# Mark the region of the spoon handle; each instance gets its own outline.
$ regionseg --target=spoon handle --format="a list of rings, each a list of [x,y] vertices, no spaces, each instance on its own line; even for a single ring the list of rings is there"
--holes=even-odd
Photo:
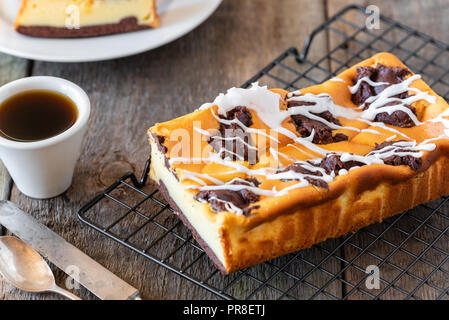
[[[55,285],[48,291],[51,291],[59,294],[68,298],[72,300],[81,300],[80,298],[68,291],[56,285]]]

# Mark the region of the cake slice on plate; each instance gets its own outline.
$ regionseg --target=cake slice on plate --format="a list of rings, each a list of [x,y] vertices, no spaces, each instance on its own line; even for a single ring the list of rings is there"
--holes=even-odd
[[[61,38],[86,37],[120,33],[159,27],[159,19],[156,10],[156,0],[22,0],[22,4],[18,15],[15,22],[15,29],[21,34],[38,37]]]

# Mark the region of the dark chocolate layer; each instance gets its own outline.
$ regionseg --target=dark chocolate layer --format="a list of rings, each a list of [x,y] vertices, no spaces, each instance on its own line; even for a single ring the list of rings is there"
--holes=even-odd
[[[65,38],[88,37],[121,33],[142,30],[150,28],[148,25],[139,25],[136,17],[128,17],[123,19],[119,23],[88,26],[83,26],[78,29],[72,29],[64,27],[38,26],[18,26],[17,31],[22,34],[35,37],[58,38]]]

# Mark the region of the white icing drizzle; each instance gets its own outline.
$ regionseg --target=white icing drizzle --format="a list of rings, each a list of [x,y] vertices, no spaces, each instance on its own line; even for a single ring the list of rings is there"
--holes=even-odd
[[[223,153],[228,154],[230,154],[234,156],[240,160],[240,161],[244,161],[244,156],[241,155],[223,147],[222,148],[221,147],[217,153],[220,155]],[[232,161],[232,158],[228,157],[230,156],[228,155],[224,158]]]
[[[375,134],[379,135],[382,134],[378,131],[373,129],[362,129],[361,132],[366,132]]]
[[[247,185],[248,181],[242,179],[238,179],[245,182],[247,184],[231,184],[236,181],[233,178],[233,180],[224,184],[220,185],[197,186],[192,185],[185,188],[188,189],[195,189],[201,191],[227,190],[234,191],[248,190],[258,195],[269,196],[275,196],[279,193],[275,190],[267,190],[259,188],[252,184]]]
[[[371,108],[371,106],[366,110],[363,113],[362,117],[366,118],[364,119],[374,120],[377,115],[381,113],[387,113],[390,115],[395,112],[397,111],[401,111],[407,114],[411,120],[412,120],[415,125],[420,125],[423,123],[418,120],[416,116],[411,109],[407,107],[403,104],[399,104],[390,106],[384,106],[377,108]],[[390,99],[393,100],[399,101],[403,101],[405,100],[397,99]]]
[[[360,119],[360,118],[356,120],[369,124],[371,126],[378,127],[383,129],[400,135],[405,138],[409,140],[413,140],[411,138],[400,131],[394,128],[388,126],[381,122],[374,122],[364,119]]]
[[[355,85],[354,86],[350,86],[349,89],[351,93],[351,94],[355,94],[359,89],[363,81],[367,83],[371,86],[378,86],[387,85],[390,83],[386,82],[376,82],[372,81],[369,77],[364,77],[360,79],[359,79]]]
[[[226,94],[220,94],[212,103],[204,104],[199,110],[210,109],[213,116],[221,123],[226,125],[237,124],[246,132],[262,135],[278,143],[278,139],[266,133],[262,130],[247,127],[236,118],[232,120],[221,119],[228,112],[238,106],[244,106],[256,112],[259,118],[272,130],[286,136],[307,149],[324,157],[331,152],[318,146],[312,142],[315,133],[313,129],[309,137],[302,137],[287,129],[282,126],[283,121],[293,115],[302,115],[310,119],[318,121],[333,129],[342,129],[379,134],[383,133],[373,129],[361,129],[337,125],[315,115],[327,111],[335,118],[340,117],[364,122],[373,127],[377,127],[395,133],[385,140],[390,142],[400,136],[409,140],[413,140],[398,130],[381,123],[372,121],[378,113],[385,112],[390,114],[398,110],[406,112],[416,125],[422,124],[406,105],[410,105],[419,100],[424,100],[432,104],[436,103],[436,97],[415,88],[410,88],[411,83],[421,77],[414,75],[400,83],[391,85],[375,96],[370,97],[359,109],[365,109],[366,102],[371,104],[365,111],[358,111],[336,105],[329,94],[320,94],[316,95],[309,93],[302,95],[300,91],[288,93],[288,101],[297,101],[308,102],[312,104],[288,108],[287,110],[280,110],[280,95],[268,90],[266,86],[260,86],[255,82],[250,89],[233,88],[229,89]],[[358,166],[353,167],[348,170],[344,169],[327,174],[325,170],[318,166],[323,158],[315,158],[307,162],[296,160],[285,154],[271,148],[270,152],[277,161],[282,157],[298,164],[312,174],[303,174],[290,170],[285,172],[277,173],[277,169],[269,167],[257,169],[251,169],[240,163],[229,159],[223,159],[219,156],[223,149],[216,152],[211,152],[208,158],[169,158],[170,165],[177,162],[186,163],[201,161],[207,163],[212,162],[235,169],[221,174],[241,173],[251,176],[261,175],[270,180],[293,180],[298,182],[278,191],[274,186],[272,190],[262,189],[240,178],[235,178],[226,183],[209,175],[183,170],[183,178],[197,182],[200,186],[192,185],[186,188],[202,191],[215,190],[226,190],[239,191],[245,189],[263,196],[279,196],[288,194],[292,190],[310,185],[306,178],[317,179],[329,183],[333,181],[337,175],[347,175],[349,171],[359,168]],[[449,120],[442,117],[449,117],[449,109],[436,118],[430,121],[444,123],[446,135],[426,140],[418,144],[414,141],[397,141],[382,149],[372,151],[366,155],[357,155],[346,152],[332,152],[340,156],[342,162],[355,161],[368,165],[373,164],[383,164],[385,159],[392,156],[412,156],[417,158],[422,157],[424,151],[433,151],[437,146],[430,142],[449,137]],[[365,77],[349,88],[351,93],[356,93],[363,81],[373,86],[387,85],[390,83],[373,81]],[[215,198],[213,199],[224,203],[227,210],[241,215],[243,210],[228,202]],[[404,99],[398,99],[393,96],[413,90],[416,94]],[[239,139],[249,148],[257,149],[239,137],[225,138],[217,136],[217,139],[230,140]],[[208,131],[194,127],[195,130],[206,136],[212,136]],[[311,157],[313,156],[293,144],[287,144]],[[336,77],[329,80],[337,82],[346,82],[342,79]],[[212,106],[217,106],[218,115],[213,111]],[[216,185],[208,185],[203,179],[210,181]],[[384,106],[392,102],[399,102],[392,106]],[[240,181],[242,184],[232,184]],[[241,156],[234,153],[241,160]]]
[[[346,129],[360,132],[360,129],[351,127],[344,127],[330,122],[316,115],[317,114],[328,111],[336,118],[341,117],[350,119],[357,118],[360,113],[348,108],[342,107],[335,104],[331,96],[324,93],[316,95],[307,92],[305,95],[292,95],[286,100],[289,102],[293,101],[300,102],[313,103],[313,105],[307,105],[292,107],[288,109],[289,116],[294,115],[302,115],[310,119],[318,121],[333,129]]]
[[[248,181],[239,177],[235,177],[237,178],[234,178],[227,183],[230,184],[231,184],[235,182],[245,183],[248,184],[248,183],[253,186],[257,186],[253,183],[254,182]]]
[[[292,147],[301,152],[310,157],[313,157],[313,155],[296,146],[293,144],[288,144],[286,145]]]
[[[449,138],[445,135],[440,135],[440,136],[432,138],[427,139],[421,142],[417,147],[420,150],[431,151],[435,150],[436,146],[435,144],[429,144],[429,142],[445,139]]]
[[[222,174],[243,173],[250,176],[255,175],[266,175],[276,170],[276,169],[269,167],[257,169],[251,169],[237,162],[226,159],[222,159],[218,153],[211,152],[208,158],[188,158],[180,157],[168,159],[171,166],[174,163],[190,163],[200,161],[207,163],[216,163],[236,169],[233,171],[228,171]]]
[[[193,180],[191,177],[207,179],[208,180],[215,184],[219,185],[224,184],[224,182],[209,175],[210,174],[199,173],[187,170],[183,170],[183,174],[182,175],[183,179],[189,179]],[[205,183],[202,179],[201,181]]]
[[[205,110],[210,108],[215,104],[211,103],[204,103],[204,104],[200,106],[201,107],[196,110]]]
[[[191,180],[196,182],[200,184],[200,185],[207,186],[207,183],[203,180],[195,176],[187,174],[184,174],[183,176],[183,180]]]
[[[321,175],[305,174],[297,172],[292,170],[276,173],[273,168],[264,168],[256,170],[251,170],[232,161],[222,160],[223,163],[229,164],[237,169],[236,172],[243,172],[249,175],[263,175],[269,180],[296,180],[300,182],[278,191],[275,187],[271,190],[261,189],[252,184],[248,185],[248,181],[239,178],[235,178],[226,183],[218,183],[215,185],[187,186],[186,189],[196,189],[200,191],[223,190],[240,191],[244,189],[251,191],[257,195],[270,196],[280,196],[285,195],[290,191],[294,189],[308,186],[310,183],[305,179],[307,178],[323,180],[324,182],[329,183],[335,179],[336,173],[327,174],[324,169],[313,165],[319,163],[322,159],[315,159],[311,161],[313,164],[303,161],[296,161],[295,163],[300,165],[305,169],[311,172],[316,172]],[[435,144],[428,143],[443,137],[428,139],[417,145],[415,141],[399,141],[379,150],[374,150],[367,155],[363,156],[349,153],[341,153],[340,158],[341,162],[355,161],[363,163],[367,165],[374,164],[383,164],[385,159],[394,155],[402,157],[410,155],[417,158],[422,157],[424,151],[432,151],[436,148]],[[227,210],[235,212],[237,214],[241,214],[242,210],[231,203],[226,206]],[[346,175],[348,170],[342,169],[338,171],[338,175]],[[359,168],[359,166],[353,166],[349,171]],[[239,181],[246,184],[232,184]],[[222,202],[226,202],[219,199],[214,199]]]
[[[237,215],[241,215],[243,214],[243,210],[236,206],[231,202],[225,201],[221,199],[214,197],[210,197],[210,200],[214,200],[220,202],[224,204],[227,211],[233,212]],[[206,203],[208,202],[200,200],[201,202]]]
[[[385,139],[385,141],[387,141],[388,142],[393,140],[397,138],[397,137],[396,133],[395,135],[393,135]]]
[[[435,139],[435,138],[423,141],[418,146],[415,141],[401,141],[395,142],[390,145],[378,150],[374,150],[369,153],[365,156],[356,155],[349,153],[342,153],[340,159],[342,162],[355,161],[363,163],[367,165],[374,164],[384,164],[383,160],[392,156],[400,156],[398,157],[412,156],[416,158],[420,158],[424,155],[422,151],[433,151],[437,145],[429,143]]]
[[[237,88],[232,88],[228,90],[226,94],[221,94],[214,100],[213,105],[217,105],[219,115],[224,116],[231,110],[238,106],[244,106],[252,110],[256,111],[259,117],[265,124],[271,128],[278,128],[282,122],[286,117],[285,112],[280,110],[279,108],[281,96],[278,94],[268,90],[266,86],[262,87],[257,82],[252,84],[251,88],[247,89]]]
[[[211,136],[211,135],[208,131],[194,126],[193,129],[203,135],[207,136]]]
[[[313,143],[314,130],[312,130],[312,132],[310,136],[305,138],[299,136],[294,139],[294,142],[300,143],[308,149],[314,152],[323,155],[325,155],[330,152],[328,151],[330,150],[324,149]]]
[[[240,126],[245,132],[259,134],[268,138],[278,143],[280,142],[278,139],[266,133],[262,130],[257,129],[253,128],[250,128],[244,125],[241,121],[236,118],[232,120],[228,120],[219,118],[211,108],[211,114],[221,123],[225,124],[226,125],[236,124]]]
[[[399,83],[390,85],[377,95],[369,97],[359,108],[364,110],[368,102],[370,106],[362,112],[362,118],[370,120],[374,120],[377,114],[387,112],[389,115],[396,111],[402,111],[406,113],[414,123],[416,125],[420,125],[423,123],[418,120],[416,116],[406,105],[410,105],[420,100],[424,100],[432,104],[436,104],[436,97],[426,92],[420,91],[419,89],[410,87],[412,82],[421,78],[421,75],[414,75]],[[395,96],[408,91],[412,91],[416,93],[404,99],[395,98]],[[393,102],[397,102],[399,103],[388,107],[386,105]],[[355,87],[350,87],[349,90],[353,93],[352,89]],[[379,85],[379,82],[374,84]]]
[[[336,105],[328,94],[324,94],[314,95],[309,93],[299,96],[289,95],[288,101],[300,101],[314,103],[310,106],[291,107],[287,110],[280,110],[280,95],[269,91],[266,86],[262,87],[255,82],[250,89],[233,88],[229,89],[227,94],[220,94],[211,105],[218,105],[218,115],[225,116],[231,110],[238,106],[244,106],[256,112],[258,116],[269,128],[282,134],[292,139],[296,138],[296,134],[282,127],[283,121],[293,115],[302,115],[321,122],[334,129],[342,129],[342,128],[359,132],[360,129],[349,127],[344,127],[333,124],[322,118],[312,114],[311,111],[318,113],[328,111],[335,117],[355,118],[360,114],[356,111]],[[215,118],[221,123],[228,125],[236,123],[248,132],[260,133],[262,131],[253,128],[249,128],[243,125],[238,119],[228,120],[220,118],[212,111]]]
[[[270,148],[270,154],[272,154],[275,159],[275,160],[279,162],[279,156],[280,156],[290,161],[294,162],[296,160],[289,156],[274,149],[275,148]]]
[[[327,183],[333,181],[334,177],[333,175],[328,175],[324,169],[320,167],[316,167],[306,162],[302,161],[297,161],[294,163],[298,164],[305,169],[309,171],[314,172],[321,173],[321,175],[304,174],[291,170],[283,172],[270,174],[265,177],[270,180],[297,180],[302,181],[306,178],[310,178],[323,180]]]
[[[217,139],[225,141],[233,141],[238,140],[243,144],[250,149],[254,150],[258,150],[258,148],[248,143],[243,139],[239,136],[231,137],[222,137],[219,135],[215,135],[217,136],[213,136],[213,139]]]
[[[210,162],[209,159],[210,158],[196,158],[178,157],[174,157],[169,159],[169,164],[172,165],[175,163],[192,163],[197,162],[195,163],[207,162],[205,163]]]
[[[427,120],[434,123],[441,123],[444,127],[444,133],[446,137],[449,137],[449,119],[444,118],[447,117],[449,117],[449,108],[448,108],[436,117],[433,119]]]

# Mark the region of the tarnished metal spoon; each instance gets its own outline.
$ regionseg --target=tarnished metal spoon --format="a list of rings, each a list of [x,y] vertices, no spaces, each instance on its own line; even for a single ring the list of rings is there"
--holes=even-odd
[[[4,236],[0,238],[0,274],[14,286],[24,291],[31,292],[55,292],[73,300],[81,300],[78,297],[56,285],[54,275],[46,262],[32,247],[18,238],[9,236]]]

